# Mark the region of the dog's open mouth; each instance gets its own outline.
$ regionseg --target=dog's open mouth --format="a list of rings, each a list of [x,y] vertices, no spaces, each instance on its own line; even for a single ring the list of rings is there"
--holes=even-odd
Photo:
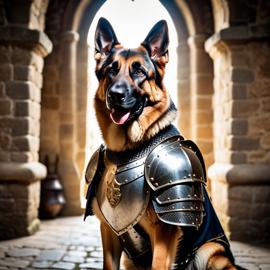
[[[139,116],[142,112],[145,106],[146,102],[146,98],[141,99],[133,108],[129,109],[124,108],[119,106],[120,107],[115,107],[110,110],[110,117],[114,123],[118,125],[122,125],[126,123],[130,120],[134,118]]]
[[[110,116],[113,122],[118,125],[122,125],[127,122],[130,116],[131,112],[127,110],[121,109],[122,110],[118,109],[115,109],[113,108],[110,113]]]

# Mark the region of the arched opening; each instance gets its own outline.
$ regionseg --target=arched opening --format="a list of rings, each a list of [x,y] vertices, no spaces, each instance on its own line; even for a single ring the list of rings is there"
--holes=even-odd
[[[87,41],[88,47],[88,81],[86,135],[86,146],[85,150],[86,156],[86,164],[92,154],[102,142],[102,140],[98,125],[96,121],[93,105],[94,94],[97,88],[98,82],[95,75],[94,44],[94,34],[99,17],[105,17],[112,25],[119,41],[124,46],[130,48],[135,48],[139,46],[155,23],[163,19],[167,21],[169,29],[170,44],[169,45],[169,63],[167,64],[165,78],[165,85],[169,92],[175,104],[178,106],[177,83],[177,65],[178,59],[177,55],[178,39],[177,32],[171,17],[168,12],[160,2],[156,0],[150,0],[146,2],[142,0],[133,1],[119,0],[108,0],[101,7],[96,14],[89,29]],[[84,202],[83,191],[81,201]],[[120,5],[122,9],[118,9]],[[148,13],[150,9],[152,13]],[[138,18],[138,14],[140,14],[140,18]]]
[[[47,95],[48,100],[53,100],[53,103],[43,103],[42,110],[41,153],[48,151],[59,154],[60,158],[59,167],[59,173],[63,182],[67,197],[67,206],[63,214],[73,214],[81,211],[80,195],[80,181],[83,177],[83,173],[89,149],[89,131],[86,127],[88,122],[88,102],[96,89],[94,83],[95,77],[89,77],[88,68],[93,76],[94,63],[88,63],[93,60],[92,55],[93,46],[89,48],[87,41],[90,25],[93,32],[99,17],[98,12],[114,1],[78,1],[72,0],[65,4],[60,1],[49,6],[47,20],[48,27],[47,31],[53,30],[51,37],[55,39],[53,52],[46,61],[45,68],[43,97]],[[212,11],[210,1],[206,0],[201,0],[205,11],[203,15],[198,4],[188,4],[183,1],[149,1],[145,2],[137,1],[122,1],[127,5],[134,6],[130,16],[125,12],[127,18],[123,17],[122,25],[126,25],[130,27],[126,38],[123,31],[118,29],[117,23],[113,17],[106,16],[111,22],[120,41],[124,43],[130,40],[129,35],[135,36],[135,29],[139,30],[138,39],[132,47],[137,46],[145,37],[155,22],[164,18],[172,25],[171,29],[174,33],[170,33],[172,46],[174,42],[174,49],[170,49],[170,65],[172,65],[172,72],[167,66],[168,81],[175,83],[173,87],[177,96],[178,102],[179,115],[177,125],[184,136],[195,141],[202,150],[206,158],[207,165],[211,164],[213,160],[212,122],[213,118],[211,105],[213,90],[212,86],[213,78],[212,63],[209,56],[204,49],[204,41],[213,31]],[[57,15],[61,19],[61,23],[56,32],[53,23],[57,22]],[[153,11],[154,5],[158,5],[164,15]],[[139,18],[143,22],[144,30],[137,26]],[[138,12],[134,9],[136,5],[142,5]],[[123,13],[123,5],[119,10]],[[150,14],[154,16],[150,21]],[[173,34],[176,38],[173,43]],[[173,56],[175,49],[177,53]],[[52,137],[54,142],[50,143]],[[50,79],[55,76],[53,81]],[[53,118],[54,122],[49,121]],[[47,100],[43,98],[43,102]]]

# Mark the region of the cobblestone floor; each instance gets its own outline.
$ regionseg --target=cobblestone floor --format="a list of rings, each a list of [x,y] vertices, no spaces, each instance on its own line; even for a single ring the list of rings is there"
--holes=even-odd
[[[39,232],[32,236],[6,241],[0,242],[0,270],[9,270],[26,269],[30,270],[39,269],[95,269],[93,270],[102,269],[102,251],[99,233],[99,226],[97,220],[92,217],[88,218],[87,222],[83,222],[83,217],[71,217],[67,218],[61,218],[49,221],[43,221]],[[253,245],[236,242],[232,242],[232,248],[238,263],[249,270],[270,270],[270,243],[262,245]]]

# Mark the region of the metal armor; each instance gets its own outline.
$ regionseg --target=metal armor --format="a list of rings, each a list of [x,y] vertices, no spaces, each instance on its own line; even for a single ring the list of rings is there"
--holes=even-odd
[[[203,193],[203,185],[205,182],[205,174],[203,161],[200,160],[200,154],[199,150],[193,142],[189,141],[181,141],[180,136],[175,136],[164,141],[150,152],[146,159],[145,173],[145,177],[148,184],[153,191],[152,200],[154,209],[161,221],[170,224],[182,226],[190,226],[199,228],[203,221],[203,202],[204,198]]]
[[[198,148],[193,142],[181,140],[182,136],[178,135],[166,139],[155,145],[141,156],[136,153],[136,158],[128,161],[130,162],[115,162],[107,157],[106,150],[102,147],[95,153],[86,172],[86,179],[90,184],[87,195],[87,199],[86,216],[93,214],[91,208],[92,197],[96,197],[99,207],[107,223],[118,236],[127,254],[132,258],[149,250],[149,240],[138,224],[151,200],[155,211],[159,219],[166,223],[193,228],[199,228],[203,220],[203,199],[204,201],[203,185],[205,182],[205,171],[202,157]]]

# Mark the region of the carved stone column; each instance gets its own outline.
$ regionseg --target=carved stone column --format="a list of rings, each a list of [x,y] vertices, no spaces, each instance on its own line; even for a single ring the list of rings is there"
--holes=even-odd
[[[269,70],[270,66],[269,25],[259,25],[255,26],[237,26],[223,29],[208,39],[205,46],[213,60],[215,73],[214,84],[214,153],[215,163],[210,167],[208,174],[212,181],[212,195],[213,203],[223,224],[231,239],[241,240],[256,239],[256,240],[269,238],[270,214],[269,200],[270,196],[270,158],[269,154],[270,146],[270,116],[269,112],[270,96],[270,78]]]

